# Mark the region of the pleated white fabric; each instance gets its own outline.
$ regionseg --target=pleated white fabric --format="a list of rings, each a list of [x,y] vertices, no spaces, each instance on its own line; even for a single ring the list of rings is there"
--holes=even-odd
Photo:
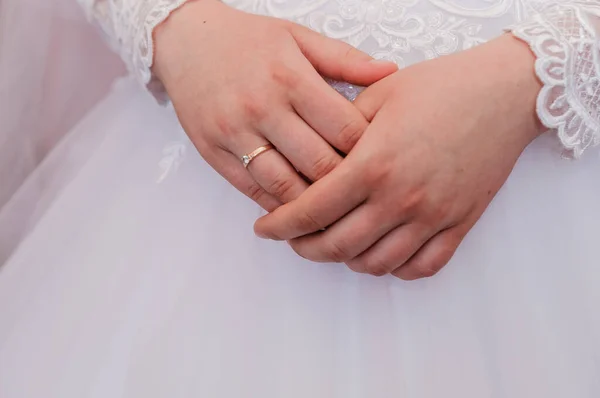
[[[112,56],[96,31],[87,22],[82,11],[73,0],[1,0],[0,5],[0,208],[7,202],[27,177],[39,164],[58,141],[102,98],[107,94],[110,83],[116,77],[123,74],[124,69],[117,56]]]
[[[178,169],[157,185],[158,162],[180,128],[172,111],[158,107],[133,81],[125,80],[77,127],[47,161],[61,164],[54,169],[56,192],[49,196],[34,228],[0,272],[0,396],[12,398],[47,397],[344,397],[597,397],[599,392],[600,277],[597,243],[600,158],[591,155],[576,163],[557,158],[552,137],[538,140],[526,151],[508,182],[456,254],[450,265],[437,277],[409,284],[390,277],[378,278],[354,274],[339,265],[315,265],[298,258],[285,245],[256,239],[250,227],[261,211],[219,177],[191,150]]]

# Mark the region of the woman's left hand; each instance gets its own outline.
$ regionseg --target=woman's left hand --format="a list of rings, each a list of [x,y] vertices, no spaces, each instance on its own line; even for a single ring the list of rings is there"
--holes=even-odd
[[[380,275],[389,273],[408,280],[434,275],[448,262],[463,238],[479,218],[507,178],[522,151],[543,130],[535,112],[536,98],[541,86],[535,75],[533,65],[535,58],[526,45],[508,34],[489,43],[465,52],[422,63],[399,72],[369,87],[355,103],[372,123],[350,154],[334,171],[313,185],[299,198],[257,221],[255,228],[257,235],[276,240],[287,240],[299,255],[317,262],[346,262],[354,271]]]

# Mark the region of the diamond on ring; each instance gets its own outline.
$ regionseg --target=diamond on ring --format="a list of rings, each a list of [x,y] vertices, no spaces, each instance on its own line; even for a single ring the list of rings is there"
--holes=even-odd
[[[243,155],[240,159],[244,167],[247,168],[250,163],[258,156],[265,152],[276,148],[271,144],[267,144],[256,149],[250,153]]]
[[[246,155],[243,155],[241,159],[244,166],[245,167],[247,167],[249,164],[251,160],[250,156]]]

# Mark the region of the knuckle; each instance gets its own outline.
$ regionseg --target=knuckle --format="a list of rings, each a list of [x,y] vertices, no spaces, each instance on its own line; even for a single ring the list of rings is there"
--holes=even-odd
[[[424,209],[423,219],[425,224],[431,227],[435,227],[447,224],[452,217],[452,205],[451,201],[435,202],[435,203],[423,201],[423,205]]]
[[[286,89],[287,90],[294,90],[298,85],[300,81],[298,74],[288,67],[281,64],[277,64],[272,67],[270,72],[271,78],[277,85]]]
[[[312,164],[311,171],[311,176],[310,176],[313,181],[317,181],[324,177],[336,168],[340,161],[341,160],[334,156],[326,155],[320,157]]]
[[[296,218],[294,227],[301,231],[305,231],[310,232],[317,231],[323,228],[320,224],[311,214],[306,212],[303,212]]]
[[[273,195],[278,198],[283,198],[287,196],[292,190],[294,186],[293,182],[290,178],[286,178],[286,176],[280,174],[271,182],[267,188],[267,191]]]
[[[401,203],[400,208],[403,214],[412,215],[416,214],[423,208],[426,201],[426,194],[424,190],[420,188],[417,188],[404,195]]]
[[[372,258],[364,263],[364,269],[366,273],[376,276],[383,276],[387,274],[390,267],[386,262],[380,259],[376,258]]]
[[[451,213],[450,206],[449,202],[444,203],[438,204],[433,206],[432,215],[431,215],[433,220],[438,223],[444,223],[449,217]]]
[[[345,262],[345,263],[350,270],[357,273],[362,273],[365,268],[363,259],[359,257],[360,258],[355,258]]]
[[[243,113],[246,117],[248,119],[255,122],[260,122],[266,119],[269,113],[267,101],[253,95],[248,95],[241,99],[240,109],[241,108]]]
[[[416,268],[418,276],[424,278],[431,277],[435,275],[449,262],[453,255],[456,249],[456,246],[449,244],[445,244],[437,249],[435,253],[428,259],[418,264]]]
[[[435,255],[434,255],[432,259],[432,263],[433,267],[438,269],[438,271],[446,265],[450,261],[454,254],[458,246],[458,242],[453,239],[452,241],[442,245]]]
[[[331,262],[342,263],[352,258],[349,251],[343,243],[335,242],[331,242],[326,252],[326,259]]]
[[[266,193],[262,187],[256,183],[251,183],[246,190],[246,194],[253,200],[256,202],[260,201],[264,196]]]
[[[359,50],[352,46],[348,45],[348,46],[346,49],[344,56],[345,59],[351,59],[356,57],[357,56],[362,55],[362,51],[361,53]]]
[[[427,278],[435,276],[438,273],[441,268],[436,268],[434,264],[430,264],[424,263],[417,268],[417,277],[420,278]]]
[[[239,129],[237,127],[234,123],[232,118],[224,113],[215,115],[215,121],[218,132],[224,139],[230,139],[234,137],[239,133]]]
[[[296,240],[292,240],[288,242],[290,246],[295,253],[302,258],[313,261],[304,253],[303,246]]]
[[[384,161],[375,159],[368,158],[362,161],[360,170],[359,170],[362,183],[369,188],[375,188],[379,189],[383,186],[389,185],[390,182],[393,182],[393,173],[394,169]]]
[[[366,128],[366,121],[356,120],[358,119],[352,119],[345,123],[340,129],[338,134],[338,138],[340,149],[344,151],[348,151],[352,149],[356,144],[361,137]]]
[[[351,58],[354,52],[355,48],[351,46],[348,46],[345,51],[344,58]]]

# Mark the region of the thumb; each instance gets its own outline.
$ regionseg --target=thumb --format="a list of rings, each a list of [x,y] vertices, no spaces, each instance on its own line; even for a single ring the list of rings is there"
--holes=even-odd
[[[380,84],[375,84],[362,91],[353,102],[353,104],[362,114],[369,123],[373,121],[374,118],[386,101],[389,96],[390,86],[386,84],[382,83]]]
[[[368,86],[397,71],[399,67],[393,62],[374,59],[367,54],[339,40],[331,39],[302,26],[294,24],[291,28],[291,32],[304,56],[308,59],[316,70],[322,75],[329,78],[362,86]]]

